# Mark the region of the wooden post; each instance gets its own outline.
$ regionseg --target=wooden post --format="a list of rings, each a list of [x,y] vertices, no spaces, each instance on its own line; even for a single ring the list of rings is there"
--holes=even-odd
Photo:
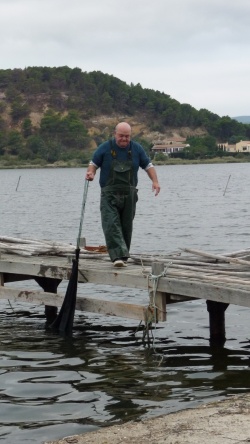
[[[57,292],[57,288],[61,281],[60,279],[47,278],[43,277],[35,277],[35,280],[44,291],[44,292],[48,292],[56,294]],[[48,323],[52,323],[55,318],[56,318],[58,309],[58,307],[45,305],[45,313],[46,319]]]
[[[154,303],[157,308],[156,311],[156,318],[157,322],[162,321],[166,321],[166,295],[164,292],[160,292],[156,290],[155,296],[152,290],[150,292],[150,303],[152,304]],[[163,273],[164,269],[164,263],[157,262],[153,262],[152,265],[152,275],[155,276],[159,276]]]
[[[0,286],[4,286],[4,274],[2,273],[0,273]]]
[[[209,313],[210,336],[210,345],[224,345],[226,340],[225,329],[225,312],[229,304],[215,301],[207,300],[207,310]]]

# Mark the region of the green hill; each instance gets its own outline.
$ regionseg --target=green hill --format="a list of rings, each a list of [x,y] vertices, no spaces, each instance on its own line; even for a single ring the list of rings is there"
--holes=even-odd
[[[26,69],[0,70],[0,159],[1,163],[23,162],[44,164],[58,162],[75,162],[79,164],[86,164],[96,146],[112,134],[114,127],[118,121],[127,120],[133,127],[133,136],[149,150],[153,143],[165,140],[176,135],[184,137],[210,136],[220,142],[225,142],[233,138],[239,139],[250,138],[250,126],[242,124],[227,116],[221,117],[205,109],[197,110],[189,104],[182,104],[163,92],[142,88],[140,84],[127,84],[115,77],[98,71],[87,73],[78,68],[72,69],[66,66],[57,68],[43,67],[27,67]]]

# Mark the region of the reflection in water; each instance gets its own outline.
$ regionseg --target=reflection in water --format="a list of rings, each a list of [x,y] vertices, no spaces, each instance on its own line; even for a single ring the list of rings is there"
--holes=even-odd
[[[135,321],[80,313],[76,313],[73,338],[66,340],[46,328],[43,307],[15,303],[12,308],[7,301],[0,301],[0,326],[0,441],[7,444],[39,443],[69,435],[86,432],[104,426],[130,420],[137,420],[196,406],[205,402],[250,390],[249,365],[250,344],[249,339],[249,312],[246,308],[230,306],[225,313],[227,338],[224,348],[211,347],[209,343],[208,313],[205,301],[193,301],[169,306],[167,323],[161,323],[154,328],[150,346],[142,341],[142,332]],[[198,165],[159,167],[158,172],[162,187],[161,195],[154,199],[150,193],[150,184],[145,174],[141,175],[138,207],[132,244],[133,252],[150,251],[168,252],[187,247],[214,252],[234,251],[247,248],[249,233],[249,164],[235,165]],[[78,230],[84,174],[83,169],[59,170],[0,170],[0,235],[59,240],[75,243]],[[103,244],[99,210],[99,190],[97,181],[90,186],[83,231],[90,245]],[[89,296],[111,298],[138,303],[146,293],[139,290],[121,289],[83,284],[79,291]],[[225,197],[223,194],[229,174],[231,178]],[[22,179],[16,192],[16,184],[21,173]]]

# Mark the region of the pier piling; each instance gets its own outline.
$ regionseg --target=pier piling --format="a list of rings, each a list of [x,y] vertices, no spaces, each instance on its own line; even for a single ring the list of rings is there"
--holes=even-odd
[[[46,292],[52,293],[56,294],[58,286],[61,282],[61,280],[57,279],[41,277],[37,276],[36,278],[35,276],[35,280],[42,289]],[[45,316],[48,323],[52,323],[55,319],[57,315],[58,309],[58,307],[45,305]]]
[[[207,300],[206,302],[207,306],[207,310],[209,313],[210,340],[210,345],[222,345],[226,342],[225,323],[225,312],[229,304],[224,303],[215,301]]]

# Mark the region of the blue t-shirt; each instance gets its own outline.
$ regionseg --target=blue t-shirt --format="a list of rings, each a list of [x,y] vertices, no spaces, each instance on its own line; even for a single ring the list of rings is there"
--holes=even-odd
[[[143,148],[139,143],[133,141],[125,148],[121,148],[116,144],[115,139],[112,139],[112,148],[111,147],[110,141],[107,141],[101,144],[93,154],[92,161],[96,166],[101,168],[100,173],[100,186],[103,187],[106,185],[109,175],[113,158],[111,151],[113,149],[117,153],[115,158],[119,161],[125,161],[129,159],[129,150],[131,150],[131,155],[133,164],[134,176],[134,182],[136,187],[138,180],[138,170],[140,166],[143,170],[150,164],[150,160]]]

